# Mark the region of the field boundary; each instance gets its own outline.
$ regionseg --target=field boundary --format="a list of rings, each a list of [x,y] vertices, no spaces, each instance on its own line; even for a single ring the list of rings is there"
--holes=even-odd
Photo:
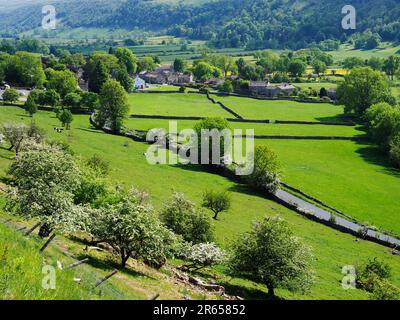
[[[225,118],[228,122],[250,123],[273,124],[286,124],[309,125],[321,125],[344,126],[355,126],[355,123],[345,122],[318,122],[306,121],[276,120],[264,119],[266,120],[258,119],[232,118]],[[159,115],[149,115],[131,114],[128,118],[149,119],[176,120],[202,120],[208,117],[194,116],[175,116],[167,115],[169,116]]]

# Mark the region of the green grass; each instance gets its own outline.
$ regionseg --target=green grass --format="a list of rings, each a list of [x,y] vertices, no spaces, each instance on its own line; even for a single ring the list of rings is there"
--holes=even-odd
[[[65,263],[65,265],[75,262],[62,255],[54,249],[47,249],[44,254],[40,254],[39,250],[41,246],[40,241],[36,238],[27,239],[20,233],[0,223],[0,299],[27,300],[33,299],[38,300],[46,299],[44,300],[65,299],[69,300],[90,299],[118,299],[125,297],[116,291],[101,289],[94,289],[94,284],[97,278],[81,267],[68,270],[61,270],[57,268],[57,259]],[[42,268],[47,265],[54,267],[56,278],[56,289],[45,290],[42,286],[42,281],[45,275],[42,272]],[[84,280],[79,284],[75,282],[73,278],[79,278]]]
[[[359,127],[347,126],[315,125],[275,124],[248,123],[229,122],[231,129],[239,129],[243,130],[243,134],[245,134],[247,129],[253,129],[256,136],[257,135],[269,135],[292,136],[339,136],[348,137],[364,135],[364,133]],[[145,119],[131,118],[125,121],[128,128],[142,130],[149,130],[155,128],[160,128],[169,131],[169,120],[159,119]],[[189,128],[193,128],[197,121],[183,120],[177,120],[178,131]]]
[[[400,235],[400,217],[398,208],[398,199],[400,192],[400,171],[391,168],[385,157],[381,155],[375,146],[371,144],[348,141],[260,141],[258,143],[267,145],[277,152],[278,156],[284,167],[284,180],[294,186],[336,208],[362,221],[384,229],[393,231]]]
[[[316,272],[316,282],[311,291],[305,295],[293,294],[283,290],[276,290],[279,296],[290,299],[365,299],[369,296],[361,290],[343,290],[340,283],[343,276],[340,269],[345,265],[354,265],[372,257],[378,257],[388,262],[393,268],[393,283],[400,286],[400,261],[397,257],[387,253],[387,248],[361,240],[355,241],[354,237],[339,232],[304,218],[293,212],[223,177],[210,174],[194,168],[171,165],[152,166],[147,163],[144,154],[149,146],[121,137],[108,135],[91,128],[87,116],[75,116],[71,131],[58,134],[52,129],[60,124],[52,113],[40,112],[34,117],[37,124],[47,130],[48,135],[69,142],[77,155],[88,157],[96,153],[101,155],[112,164],[111,176],[116,182],[129,186],[134,185],[150,193],[152,202],[156,209],[161,207],[174,191],[184,192],[192,200],[199,204],[204,190],[210,188],[229,191],[232,195],[232,207],[228,213],[222,214],[220,220],[213,223],[216,230],[218,244],[225,247],[243,232],[249,229],[251,222],[266,215],[273,216],[278,215],[287,220],[294,232],[313,248],[315,259],[313,265]],[[236,294],[246,297],[265,297],[265,287],[237,278],[232,279],[220,273],[216,273],[217,268],[209,273]],[[12,107],[0,107],[1,122],[11,120],[28,122],[31,118],[24,116],[23,110]],[[0,148],[1,170],[10,160],[11,154]],[[124,278],[127,291],[129,286],[143,285],[142,278],[131,283],[129,278]],[[172,282],[169,287],[164,283],[163,291],[174,290],[175,286]],[[330,163],[338,159],[334,158],[326,162],[326,168]],[[294,161],[298,156],[294,151],[292,155]],[[377,169],[384,170],[384,166],[378,166]],[[324,191],[330,193],[329,185]],[[282,158],[282,150],[277,149]]]
[[[320,89],[323,88],[327,89],[331,88],[335,88],[337,87],[337,83],[321,82],[305,82],[303,83],[294,83],[293,85],[299,88],[303,89],[307,89],[311,88],[316,90],[319,92]]]
[[[386,58],[390,56],[395,54],[399,54],[400,49],[400,45],[393,45],[389,43],[383,43],[378,48],[370,50],[364,50],[354,49],[354,47],[350,45],[342,45],[339,50],[330,52],[327,53],[331,54],[336,62],[340,62],[349,57],[359,57],[364,59],[368,59],[372,57]]]
[[[244,118],[251,119],[260,119],[302,121],[341,121],[341,117],[343,114],[343,108],[344,107],[325,103],[302,103],[293,101],[277,100],[260,100],[249,98],[220,96],[212,95],[216,100],[220,101]]]
[[[198,94],[173,93],[163,94],[133,93],[129,95],[130,113],[132,114],[155,115],[161,115],[168,116],[166,115],[181,116],[197,116],[206,117],[213,116],[230,117],[230,114],[218,106],[213,104],[202,95]]]

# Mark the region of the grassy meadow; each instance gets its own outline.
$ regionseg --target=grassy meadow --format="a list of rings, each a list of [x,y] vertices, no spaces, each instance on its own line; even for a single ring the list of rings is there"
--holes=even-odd
[[[246,119],[262,119],[279,120],[302,121],[343,121],[343,107],[326,103],[300,103],[295,101],[275,100],[259,100],[255,99],[229,96],[222,96],[212,95],[216,100],[221,102]]]
[[[88,121],[88,116],[80,115],[74,117],[71,130],[57,133],[52,129],[60,125],[54,113],[40,111],[33,117],[37,124],[46,130],[49,137],[69,142],[77,155],[88,157],[94,154],[100,154],[111,163],[112,169],[110,176],[116,182],[129,186],[134,185],[150,193],[151,200],[158,210],[174,191],[183,192],[192,200],[199,204],[203,192],[212,185],[214,189],[226,190],[232,193],[232,208],[226,213],[222,214],[220,220],[213,222],[216,232],[218,244],[225,248],[242,233],[250,228],[251,222],[266,215],[273,216],[278,215],[287,220],[294,232],[313,248],[315,257],[314,266],[316,273],[316,283],[307,295],[293,294],[285,290],[277,290],[277,295],[287,299],[365,299],[369,296],[362,290],[343,290],[340,283],[343,276],[340,269],[345,265],[352,265],[360,263],[371,257],[378,257],[386,261],[393,267],[393,283],[400,286],[400,263],[399,258],[388,253],[387,248],[352,237],[306,219],[248,189],[223,177],[205,172],[195,167],[183,167],[179,165],[163,165],[153,166],[148,164],[144,154],[148,148],[146,144],[135,142],[123,137],[108,135],[92,128]],[[290,171],[290,164],[306,158],[306,152],[313,161],[317,161],[318,154],[313,157],[311,151],[303,146],[293,150],[290,145],[281,141],[268,142],[280,157],[285,169],[285,180],[291,183],[300,182],[315,173],[318,169],[331,173],[331,177],[324,178],[318,186],[326,195],[340,188],[334,187],[335,171],[343,162],[337,163],[341,157],[350,157],[348,148],[341,151],[335,149],[336,145],[315,144],[315,151],[331,149],[314,172],[304,171],[297,178],[291,176],[294,171]],[[229,292],[246,297],[262,298],[266,292],[263,286],[247,281],[226,276],[223,270],[217,267],[207,272],[219,283],[229,288]],[[14,121],[27,123],[32,120],[20,108],[0,106],[0,122]],[[133,276],[128,272],[122,276],[125,289],[131,285],[139,289],[149,286],[147,277]],[[361,159],[354,164],[351,170],[362,164],[362,168],[358,171],[364,175],[373,167],[377,174],[373,178],[386,175],[384,166],[367,162],[362,163]],[[2,176],[13,154],[0,147],[0,167]],[[371,187],[365,180],[359,181],[360,177],[354,173],[355,180],[347,179],[348,183],[362,185],[365,190]],[[163,283],[161,291],[166,292],[174,288],[174,284]],[[395,203],[395,199],[386,198],[386,213],[391,210],[390,203]],[[389,192],[381,183],[377,184],[383,188],[380,192],[392,195],[396,192]],[[337,195],[337,201],[346,196],[343,192]],[[350,173],[343,168],[341,172]],[[314,195],[317,188],[311,190]],[[310,161],[310,167],[315,165]],[[395,181],[390,180],[393,186]]]

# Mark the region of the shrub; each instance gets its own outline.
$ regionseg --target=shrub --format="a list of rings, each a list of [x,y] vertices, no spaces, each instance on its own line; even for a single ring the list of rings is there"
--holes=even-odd
[[[230,210],[229,209],[231,204],[231,200],[229,194],[226,192],[221,192],[209,190],[204,193],[202,206],[209,209],[214,212],[214,219],[217,219],[219,213]]]
[[[193,263],[190,265],[186,265],[182,267],[188,270],[193,269],[197,271],[203,268],[218,264],[220,264],[224,262],[226,258],[225,252],[213,243],[201,243],[190,246],[188,246],[183,253],[183,258]]]
[[[184,195],[175,193],[173,196],[171,201],[164,206],[161,213],[161,219],[167,228],[171,230],[175,233],[182,236],[185,241],[191,242],[196,244],[198,243],[211,242],[214,237],[210,218],[201,210],[196,208],[194,204],[186,199]]]
[[[371,299],[376,300],[399,300],[400,298],[400,289],[390,283],[386,280],[382,280],[377,280],[374,287],[373,291],[371,295]]]
[[[360,287],[369,292],[373,292],[376,285],[378,281],[386,280],[390,278],[391,272],[390,266],[386,263],[375,258],[374,259],[370,259],[364,264],[358,267],[356,272],[357,276],[357,283]]]
[[[95,154],[90,157],[90,158],[86,160],[86,165],[89,167],[102,175],[106,175],[108,174],[110,169],[110,165],[108,161],[105,160],[100,156],[96,154]]]
[[[14,103],[18,101],[19,97],[20,96],[18,91],[16,89],[12,88],[5,90],[2,96],[3,101],[5,102]]]
[[[245,178],[250,185],[258,189],[272,193],[275,193],[279,187],[280,183],[280,164],[275,153],[271,149],[266,146],[256,146],[254,152],[254,167],[252,173]]]
[[[392,162],[396,167],[400,168],[400,133],[394,137],[390,143],[390,158]]]

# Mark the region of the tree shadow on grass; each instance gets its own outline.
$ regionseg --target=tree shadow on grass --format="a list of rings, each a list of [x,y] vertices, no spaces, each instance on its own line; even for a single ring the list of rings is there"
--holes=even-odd
[[[121,274],[125,274],[136,278],[141,277],[145,277],[153,280],[157,280],[155,278],[139,271],[134,270],[129,265],[122,269],[121,265],[114,260],[109,257],[104,260],[84,253],[76,255],[75,259],[82,260],[89,257],[87,264],[99,270],[101,270],[107,273],[111,272],[114,270],[118,270]]]
[[[358,142],[359,147],[356,152],[367,162],[381,167],[380,171],[386,174],[396,177],[400,178],[400,170],[393,167],[390,162],[387,156],[381,151],[379,149],[375,144],[371,143],[366,143]]]

